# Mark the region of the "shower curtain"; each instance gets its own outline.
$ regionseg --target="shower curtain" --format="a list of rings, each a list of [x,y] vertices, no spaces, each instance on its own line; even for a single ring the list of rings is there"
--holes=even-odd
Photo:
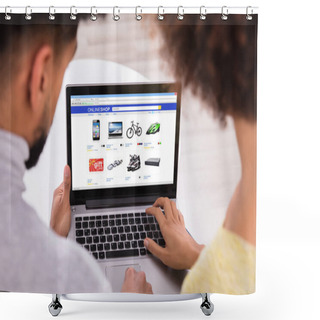
[[[182,294],[204,293],[246,294],[255,292],[256,142],[257,31],[258,15],[245,8],[236,14],[224,7],[217,14],[201,6],[199,13],[186,13],[183,7],[176,8],[176,13],[167,13],[160,6],[154,14],[146,14],[139,6],[130,14],[123,14],[117,6],[108,13],[93,7],[85,14],[73,7],[65,14],[51,7],[49,13],[35,13],[28,7],[21,13],[15,13],[13,8],[6,7],[0,15],[1,50],[0,166],[0,291],[66,293],[122,292],[156,294]]]

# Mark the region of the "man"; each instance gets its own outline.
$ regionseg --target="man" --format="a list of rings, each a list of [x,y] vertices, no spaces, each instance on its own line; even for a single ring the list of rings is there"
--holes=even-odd
[[[52,122],[65,70],[76,50],[77,21],[70,21],[68,15],[56,17],[54,22],[48,20],[48,15],[36,14],[29,23],[21,15],[12,16],[12,21],[0,24],[1,45],[0,50],[0,80],[1,84],[0,99],[0,245],[0,290],[55,293],[110,292],[112,288],[94,259],[82,248],[75,243],[66,239],[70,228],[71,219],[69,199],[71,180],[70,168],[65,166],[63,182],[54,192],[50,225],[52,229],[47,228],[40,220],[35,211],[21,198],[24,190],[23,178],[25,170],[35,166],[42,151]],[[152,293],[151,285],[146,282],[145,273],[127,269],[122,291],[131,292]]]

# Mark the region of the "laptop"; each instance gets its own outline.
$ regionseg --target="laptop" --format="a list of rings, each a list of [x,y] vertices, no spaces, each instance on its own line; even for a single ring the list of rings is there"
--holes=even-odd
[[[165,248],[165,243],[158,224],[154,217],[145,213],[145,209],[151,206],[158,197],[167,197],[176,201],[179,140],[181,85],[177,83],[126,83],[124,84],[70,85],[66,87],[67,109],[67,155],[72,174],[72,184],[70,197],[72,216],[72,223],[69,236],[86,249],[95,259],[112,285],[113,292],[120,292],[124,279],[126,268],[133,267],[136,271],[145,271],[147,280],[152,286],[154,294],[175,294],[180,293],[182,282],[186,274],[185,270],[181,271],[173,270],[167,267],[144,247],[143,242],[144,238],[149,237]],[[147,130],[154,124],[161,124],[161,130],[155,134],[147,134]],[[113,139],[117,136],[123,139]]]

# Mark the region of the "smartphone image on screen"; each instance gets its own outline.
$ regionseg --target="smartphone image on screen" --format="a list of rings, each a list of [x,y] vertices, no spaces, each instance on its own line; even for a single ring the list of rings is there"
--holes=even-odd
[[[92,134],[93,140],[99,140],[100,138],[100,120],[93,120],[92,129]]]

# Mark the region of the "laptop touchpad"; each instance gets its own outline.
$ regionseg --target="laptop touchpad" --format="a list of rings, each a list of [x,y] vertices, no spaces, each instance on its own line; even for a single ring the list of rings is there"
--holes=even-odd
[[[121,265],[115,265],[106,267],[105,272],[106,270],[106,276],[109,281],[111,284],[113,292],[121,292],[121,290],[125,276],[125,274],[126,270],[130,267],[134,268],[137,272],[141,271],[141,267],[140,264],[125,264]]]

